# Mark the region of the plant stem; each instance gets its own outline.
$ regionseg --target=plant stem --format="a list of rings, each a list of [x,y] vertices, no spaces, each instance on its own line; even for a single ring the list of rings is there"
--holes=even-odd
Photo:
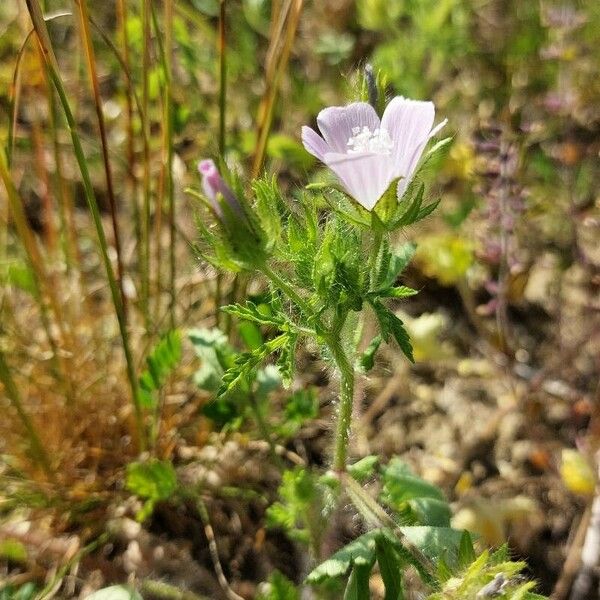
[[[151,194],[150,149],[149,145],[150,131],[149,98],[150,42],[151,0],[143,0],[142,12],[143,46],[142,75],[142,116],[141,114],[143,135],[145,141],[143,148],[143,197],[141,225],[141,238],[142,246],[141,253],[142,261],[140,267],[141,291],[141,306],[147,331],[150,327],[149,292],[150,242],[150,198]]]
[[[277,287],[287,295],[289,299],[297,305],[305,314],[309,318],[314,317],[314,311],[307,301],[305,300],[288,284],[275,272],[268,265],[264,264],[261,268],[261,272]]]
[[[303,0],[288,0],[284,8],[276,12],[279,20],[279,25],[276,29],[272,28],[274,35],[270,41],[267,61],[266,86],[259,110],[259,123],[257,131],[257,140],[252,169],[252,177],[255,178],[260,174],[264,161],[272,122],[275,103],[279,86],[289,59],[290,54],[303,6]],[[286,24],[285,37],[283,37],[284,19]]]
[[[48,69],[49,74],[56,90],[69,128],[74,151],[81,175],[86,199],[94,224],[119,327],[122,345],[125,356],[127,377],[130,385],[131,397],[134,408],[140,449],[145,449],[145,442],[142,407],[139,402],[138,386],[121,297],[108,252],[108,248],[99,208],[79,135],[54,54],[47,29],[38,0],[27,0],[27,5]]]
[[[117,266],[118,283],[124,319],[127,323],[127,297],[124,290],[124,266],[123,262],[118,219],[117,203],[114,190],[112,171],[110,162],[107,137],[95,57],[94,49],[90,31],[90,21],[87,11],[87,0],[73,0],[78,8],[81,35],[86,57],[100,136],[102,155],[106,184],[107,195],[109,202],[110,212]]]
[[[283,469],[284,465],[282,458],[277,453],[277,449],[271,435],[270,427],[261,411],[259,404],[254,394],[250,393],[249,397],[250,405],[258,427],[260,434],[267,443],[269,447],[269,452],[274,463]]]
[[[169,286],[170,300],[169,307],[170,327],[174,330],[176,321],[175,315],[176,301],[175,276],[175,248],[176,236],[173,167],[174,156],[172,82],[172,58],[173,0],[165,0],[164,4],[165,26],[165,68],[167,75],[165,85],[165,100],[166,128],[165,132],[167,148],[166,165],[166,177],[169,221]]]
[[[261,267],[262,273],[277,287],[288,296],[307,317],[315,321],[315,330],[325,343],[331,353],[340,375],[340,388],[338,414],[335,437],[333,465],[334,469],[341,472],[345,471],[346,467],[347,453],[353,406],[355,374],[354,369],[343,348],[340,338],[340,332],[345,322],[348,312],[343,310],[337,314],[332,325],[329,329],[325,327],[308,302],[301,297],[298,293],[273,270],[266,264]]]
[[[0,349],[0,380],[4,386],[5,392],[18,415],[24,427],[27,432],[32,453],[46,474],[50,481],[55,481],[55,477],[50,462],[49,458],[42,444],[32,421],[25,410],[20,394],[11,374],[5,359],[4,353]]]
[[[227,72],[226,49],[226,0],[220,0],[220,6],[218,26],[218,44],[219,66],[219,127],[218,146],[219,156],[222,162],[225,160],[226,134],[226,98],[227,89],[226,78]],[[220,271],[216,274],[215,289],[215,321],[218,328],[221,322],[221,316],[220,307],[222,302],[223,290],[223,277]]]
[[[354,397],[354,387],[355,377],[354,370],[343,349],[338,335],[336,336],[328,336],[327,340],[327,344],[340,374],[340,383],[339,400],[334,447],[333,467],[336,471],[341,472],[345,471],[347,458]]]
[[[227,73],[226,50],[226,0],[220,0],[219,26],[218,37],[219,69],[219,136],[218,140],[219,144],[219,155],[224,159],[226,137],[225,139],[226,125],[226,96],[227,90],[226,79]]]

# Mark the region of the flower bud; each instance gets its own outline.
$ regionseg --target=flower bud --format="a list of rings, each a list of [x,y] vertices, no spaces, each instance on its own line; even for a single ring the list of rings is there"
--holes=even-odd
[[[215,217],[221,231],[220,238],[223,243],[223,252],[239,266],[246,267],[260,263],[265,259],[265,235],[252,210],[241,195],[236,195],[223,178],[213,160],[205,159],[198,164],[198,169],[202,179],[202,188],[204,196]]]
[[[224,216],[224,212],[219,200],[219,194],[234,214],[243,219],[243,210],[238,199],[222,178],[213,160],[209,159],[204,159],[198,165],[199,172],[202,177],[202,185],[204,194],[209,201],[218,218],[223,221]]]

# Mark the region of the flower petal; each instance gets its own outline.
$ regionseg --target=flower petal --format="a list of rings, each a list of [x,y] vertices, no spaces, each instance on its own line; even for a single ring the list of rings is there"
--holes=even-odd
[[[388,188],[394,178],[393,171],[394,166],[389,156],[372,153],[345,154],[341,153],[327,153],[325,157],[325,163],[336,175],[347,193],[369,211],[373,209],[377,202]]]
[[[302,142],[306,150],[320,161],[324,161],[324,155],[331,150],[328,145],[320,135],[311,128],[307,126],[302,126]]]
[[[403,181],[408,182],[426,144],[432,129],[435,112],[433,103],[406,99],[402,97],[396,97],[386,107],[381,124],[388,132],[395,145],[392,152],[395,168],[395,176],[403,176]]]
[[[348,149],[347,142],[353,135],[353,128],[367,126],[372,132],[380,126],[380,120],[375,110],[370,104],[363,102],[356,102],[345,106],[339,106],[326,108],[320,112],[317,118],[317,122],[320,130],[325,140],[330,147],[332,152],[342,153],[346,153]]]

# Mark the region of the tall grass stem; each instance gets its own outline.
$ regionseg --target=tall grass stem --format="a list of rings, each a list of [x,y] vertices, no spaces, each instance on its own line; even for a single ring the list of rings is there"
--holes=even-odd
[[[27,0],[27,5],[48,69],[51,79],[56,90],[70,131],[74,151],[81,175],[86,199],[93,221],[118,323],[126,362],[126,368],[136,420],[138,438],[140,449],[144,449],[146,441],[144,433],[143,414],[138,395],[138,385],[130,343],[121,297],[108,253],[108,247],[99,209],[82,146],[75,122],[62,80],[60,76],[56,59],[38,0]]]
[[[127,297],[124,290],[124,266],[123,262],[118,219],[117,201],[115,196],[111,164],[110,163],[107,136],[97,70],[94,47],[90,31],[90,22],[87,11],[87,0],[73,0],[78,9],[80,24],[81,41],[85,51],[89,77],[93,96],[100,137],[103,164],[105,175],[107,195],[110,209],[110,213],[116,257],[119,288],[124,319],[127,323]]]

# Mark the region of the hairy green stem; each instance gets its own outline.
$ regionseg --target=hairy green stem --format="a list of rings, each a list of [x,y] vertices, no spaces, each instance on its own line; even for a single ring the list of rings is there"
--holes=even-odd
[[[308,318],[314,317],[314,311],[308,302],[301,297],[285,280],[268,266],[265,263],[260,269],[263,274],[277,287],[288,296],[288,298],[302,310]]]
[[[226,45],[226,19],[227,15],[226,6],[226,0],[220,0],[218,28],[219,81],[219,125],[218,144],[219,156],[222,161],[225,161],[226,134],[226,106],[227,84],[226,80],[227,74]],[[215,321],[218,328],[221,324],[221,313],[220,308],[222,303],[223,291],[223,278],[222,274],[219,270],[216,275],[215,290]],[[230,319],[226,327],[228,336],[230,333]],[[236,274],[235,278],[237,282],[238,275]]]
[[[355,376],[354,369],[343,348],[340,336],[341,330],[346,320],[348,311],[341,311],[336,314],[330,327],[326,328],[309,303],[304,299],[278,274],[265,264],[261,268],[262,273],[294,303],[306,316],[314,321],[316,331],[330,351],[340,376],[340,387],[339,402],[334,447],[333,468],[338,471],[345,471],[353,406]]]
[[[333,468],[340,473],[346,470],[346,465],[354,399],[354,390],[355,376],[354,369],[342,347],[339,336],[332,337],[328,337],[327,344],[340,374],[340,380],[339,401],[334,445]]]

